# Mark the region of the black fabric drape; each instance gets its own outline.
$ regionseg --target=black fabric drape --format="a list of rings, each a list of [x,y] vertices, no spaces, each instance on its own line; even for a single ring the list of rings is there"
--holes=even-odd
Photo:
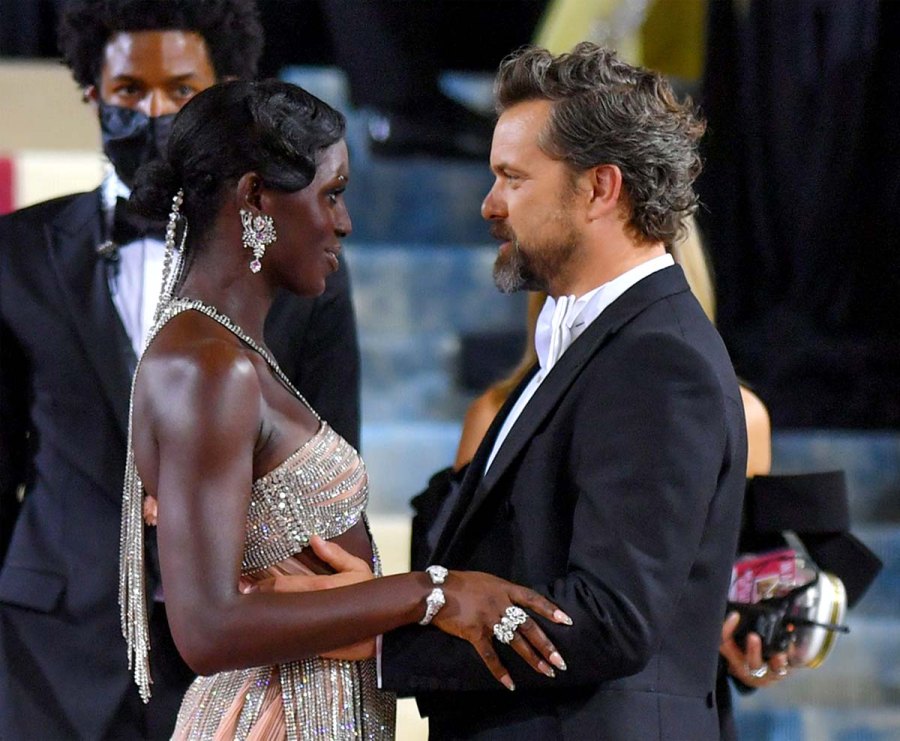
[[[698,184],[703,206],[699,218],[716,274],[720,327],[740,375],[753,385],[769,407],[775,427],[821,426],[870,428],[900,425],[900,302],[900,137],[893,112],[900,89],[900,4],[875,0],[753,0],[753,2],[710,2],[706,72],[702,101],[710,125],[705,145],[705,171]]]

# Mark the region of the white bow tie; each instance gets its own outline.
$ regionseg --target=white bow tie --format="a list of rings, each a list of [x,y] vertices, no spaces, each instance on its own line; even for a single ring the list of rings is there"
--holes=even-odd
[[[548,297],[538,317],[535,332],[535,347],[541,369],[540,374],[545,377],[570,345],[575,341],[602,310],[610,296],[606,283],[576,298],[574,295],[562,296],[557,299]]]
[[[542,373],[546,375],[559,359],[574,339],[572,329],[585,304],[578,302],[575,296],[562,296],[557,299],[548,297],[538,318],[535,333],[535,347]]]

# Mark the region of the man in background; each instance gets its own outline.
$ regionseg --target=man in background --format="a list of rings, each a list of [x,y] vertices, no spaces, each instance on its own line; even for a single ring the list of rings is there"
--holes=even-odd
[[[150,327],[162,276],[163,234],[125,208],[136,168],[157,156],[165,144],[175,114],[192,96],[224,78],[253,78],[264,41],[253,0],[114,0],[74,0],[66,5],[58,33],[62,54],[97,115],[104,149],[114,168],[98,190],[41,203],[0,218],[0,738],[169,738],[184,690],[193,677],[178,655],[168,631],[152,530],[148,536],[149,590],[154,676],[153,699],[147,707],[141,703],[128,671],[117,602],[120,513],[131,376]],[[359,442],[359,356],[346,267],[332,277],[324,295],[314,300],[280,295],[266,324],[266,340],[282,367],[318,412],[355,447]]]

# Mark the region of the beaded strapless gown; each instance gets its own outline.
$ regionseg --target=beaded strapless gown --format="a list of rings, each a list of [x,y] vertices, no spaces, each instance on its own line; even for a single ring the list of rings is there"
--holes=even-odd
[[[174,737],[178,739],[392,739],[394,735],[395,697],[377,689],[375,661],[335,661],[315,657],[281,664],[227,672],[196,678],[183,699]],[[368,490],[365,466],[356,451],[322,420],[315,435],[280,465],[254,482],[248,511],[241,578],[252,581],[282,574],[312,573],[296,556],[314,533],[328,539],[346,532],[364,516]],[[123,511],[122,580],[120,587],[123,625],[138,684],[144,696],[149,697],[146,612],[141,511],[143,492],[134,464],[130,438]],[[200,311],[229,329],[267,360],[277,377],[305,403],[269,355],[225,316],[197,301],[176,298],[166,307],[150,338],[171,318],[186,310]],[[380,577],[380,565],[374,544],[373,570]]]

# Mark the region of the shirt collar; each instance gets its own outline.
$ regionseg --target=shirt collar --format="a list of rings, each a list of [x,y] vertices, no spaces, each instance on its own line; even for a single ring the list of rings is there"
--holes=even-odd
[[[610,305],[630,288],[645,277],[675,264],[669,252],[648,260],[578,297],[571,295],[557,298],[548,297],[539,315],[535,331],[535,346],[542,374],[546,375],[572,342]]]

